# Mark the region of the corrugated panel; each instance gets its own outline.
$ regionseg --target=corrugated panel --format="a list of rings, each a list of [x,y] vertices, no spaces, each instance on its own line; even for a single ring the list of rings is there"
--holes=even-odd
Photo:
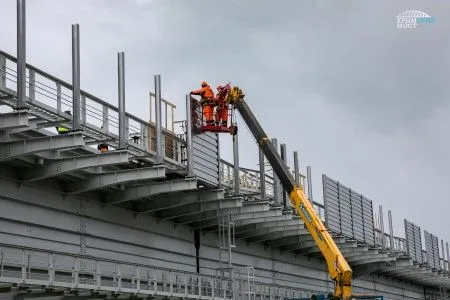
[[[197,176],[198,180],[210,185],[215,186],[219,186],[219,169],[220,165],[219,146],[219,139],[218,134],[209,132],[205,133],[193,133],[192,141],[193,143],[193,152],[194,174]]]
[[[327,226],[330,230],[364,243],[371,245],[375,244],[373,212],[372,202],[360,194],[353,191],[349,188],[330,178],[322,174],[324,202],[325,206],[326,222]]]
[[[364,221],[364,227],[365,243],[369,244],[370,245],[374,245],[375,243],[374,223],[373,214],[373,206],[372,201],[363,196],[361,196],[362,202]]]
[[[439,246],[439,240],[437,237],[426,231],[424,231],[425,245],[426,248],[427,266],[432,268],[438,270],[440,269],[440,265]]]
[[[339,197],[337,185],[338,183],[322,174],[322,180],[323,192],[325,211],[325,217],[327,228],[332,231],[338,233],[342,233],[341,226],[340,217],[340,210]]]
[[[422,252],[422,248],[421,231],[420,227],[409,221],[405,219],[404,221],[405,225],[405,234],[406,244],[408,255],[412,258],[414,262],[421,264],[425,263],[424,258]]]

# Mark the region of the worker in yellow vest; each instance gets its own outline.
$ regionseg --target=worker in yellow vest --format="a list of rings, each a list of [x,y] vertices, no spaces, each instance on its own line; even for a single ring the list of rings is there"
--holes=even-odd
[[[70,126],[71,125],[65,124],[60,124],[55,127],[59,135],[60,134],[66,134],[70,132],[71,131]],[[69,111],[65,111],[65,113],[71,115],[71,112]]]

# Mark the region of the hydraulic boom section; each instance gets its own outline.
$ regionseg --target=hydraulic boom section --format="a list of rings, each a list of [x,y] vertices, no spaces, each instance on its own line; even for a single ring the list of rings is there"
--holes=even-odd
[[[335,291],[333,297],[336,299],[351,299],[352,291],[351,280],[352,282],[352,270],[329,233],[327,229],[315,212],[312,205],[306,196],[301,186],[296,186],[295,181],[281,158],[245,101],[244,102],[243,96],[231,102],[237,109],[261,148],[276,174],[279,178],[285,190],[289,192],[291,202],[306,225],[306,226],[326,260],[329,274],[335,282]]]

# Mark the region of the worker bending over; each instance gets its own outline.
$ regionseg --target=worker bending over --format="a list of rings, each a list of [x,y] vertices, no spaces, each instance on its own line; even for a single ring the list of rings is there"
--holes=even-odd
[[[202,105],[203,109],[203,115],[206,121],[207,126],[208,125],[213,125],[214,123],[213,116],[214,118],[214,110],[215,104],[214,93],[210,86],[204,81],[201,84],[201,89],[193,91],[189,94],[194,95],[200,95],[201,97],[200,104]]]
[[[228,84],[224,87],[220,85],[217,87],[218,93],[216,97],[217,108],[216,111],[215,119],[216,127],[220,125],[226,127],[228,126],[228,103],[227,99],[230,91],[231,91],[231,87],[230,84]]]

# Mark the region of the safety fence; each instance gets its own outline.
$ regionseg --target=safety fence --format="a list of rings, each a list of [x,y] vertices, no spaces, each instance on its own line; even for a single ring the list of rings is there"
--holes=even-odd
[[[315,291],[258,283],[253,283],[254,275],[243,272],[231,281],[212,275],[206,275],[143,265],[133,264],[93,257],[49,251],[38,249],[24,248],[8,245],[0,245],[0,282],[31,286],[60,287],[79,290],[112,292],[122,294],[129,294],[174,297],[197,299],[262,299],[274,300],[311,295]]]
[[[31,65],[27,65],[26,72],[26,90],[27,104],[30,108],[29,113],[42,119],[41,128],[50,128],[59,124],[71,127],[73,111],[71,112],[73,106],[72,85],[49,74]],[[119,109],[113,105],[82,90],[80,99],[81,113],[81,125],[85,135],[92,139],[85,141],[89,144],[107,143],[113,148],[117,147],[119,136]],[[154,137],[156,128],[154,123],[147,122],[128,113],[125,113],[125,123],[128,148],[138,155],[155,155]],[[163,134],[163,145],[165,160],[180,166],[184,168],[183,154],[185,142],[175,134],[177,123],[172,119],[172,123],[162,128]],[[17,82],[17,62],[16,58],[0,50],[0,91],[12,96],[16,96]],[[176,107],[164,100],[164,107],[173,111]],[[3,102],[15,107],[17,101],[4,99]]]
[[[243,194],[251,195],[259,197],[261,194],[262,181],[260,173],[261,171],[242,167],[239,170],[239,182],[240,192]],[[234,185],[234,164],[221,159],[220,166],[220,176],[222,185],[228,189],[233,189]],[[268,174],[272,173],[270,168],[265,175],[265,192],[266,200],[271,200],[278,204],[280,200],[281,202],[282,192],[281,184],[278,188],[277,196],[275,196],[274,177]],[[325,207],[321,204],[313,201],[313,207],[323,222],[325,220]],[[300,183],[302,187],[305,187],[305,176],[300,176]],[[291,171],[293,176],[295,172]]]

